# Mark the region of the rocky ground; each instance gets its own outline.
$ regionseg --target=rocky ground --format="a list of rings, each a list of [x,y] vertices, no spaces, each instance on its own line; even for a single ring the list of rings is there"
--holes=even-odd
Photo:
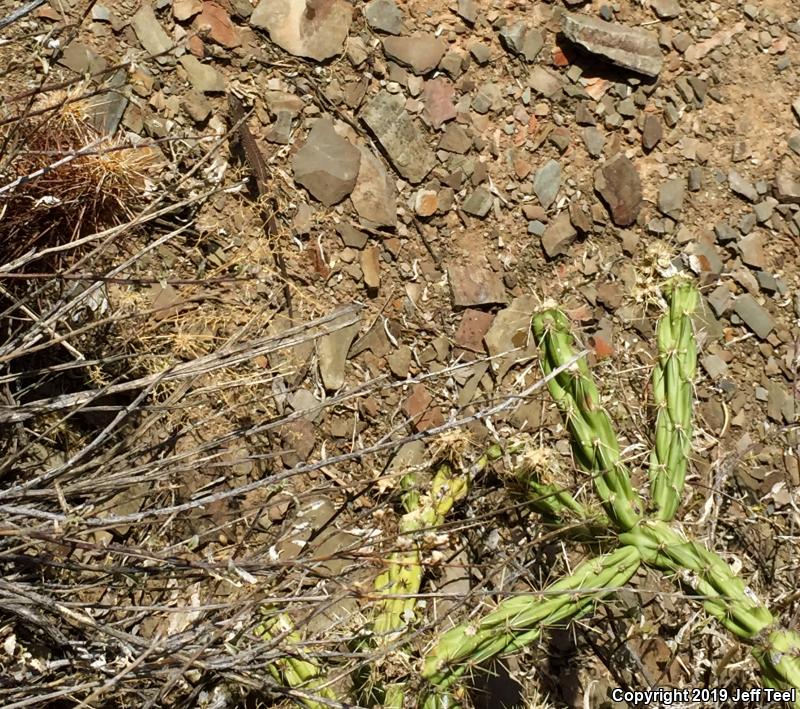
[[[36,414],[18,459],[68,472],[60,490],[44,486],[40,499],[61,515],[75,508],[98,523],[75,532],[87,549],[46,548],[62,563],[122,563],[130,540],[169,567],[179,548],[198,574],[182,592],[144,591],[134,603],[117,585],[82,596],[87,603],[204,607],[257,593],[329,598],[331,604],[302,621],[307,637],[352,635],[359,597],[393,542],[397,517],[391,503],[401,473],[432,459],[447,428],[447,445],[474,459],[490,441],[523,437],[570,457],[558,416],[542,391],[515,400],[540,377],[529,333],[530,314],[548,302],[562,306],[576,325],[634,465],[645,458],[652,415],[647,385],[661,282],[678,272],[691,276],[703,292],[693,465],[682,516],[687,527],[741,568],[749,583],[797,623],[798,401],[800,394],[800,12],[794,0],[700,1],[346,0],[159,0],[154,3],[45,3],[4,29],[3,122],[31,107],[25,94],[43,81],[56,96],[79,99],[84,121],[150,154],[142,205],[130,203],[126,219],[143,225],[110,232],[94,260],[59,265],[78,280],[104,269],[90,319],[111,318],[89,341],[75,321],[60,322],[85,360],[81,375],[10,387],[5,412],[62,394],[157,374],[240,343],[276,336],[327,317],[327,333],[210,370],[179,386],[152,384],[139,418],[117,432],[141,447],[92,448],[82,471],[68,466],[121,406],[116,400],[75,429]],[[599,632],[555,633],[547,647],[510,663],[530,706],[537,691],[555,706],[603,706],[610,686],[754,684],[757,680],[744,652],[651,577],[650,598],[625,598],[626,607],[645,609],[634,633],[619,625],[626,611],[602,616]],[[503,491],[501,470],[482,477],[438,550],[446,561],[431,569],[424,589],[448,596],[428,607],[428,619],[444,625],[480,605],[476,589],[511,590],[541,586],[562,547],[541,541],[523,509]],[[97,616],[144,640],[186,630],[195,611],[135,617]],[[0,626],[10,657],[5,671],[27,678],[37,652],[11,619]],[[188,675],[148,697],[176,705],[192,694]],[[137,513],[175,508],[143,537],[136,537]],[[8,342],[21,342],[20,325],[32,317],[13,310]],[[53,362],[84,361],[54,344]],[[8,355],[7,376],[33,366]],[[473,701],[497,707],[496,687]],[[47,442],[53,427],[64,426],[58,446]],[[609,650],[599,637],[617,638],[623,649]],[[45,523],[15,512],[32,529]],[[44,270],[35,259],[15,270]]]

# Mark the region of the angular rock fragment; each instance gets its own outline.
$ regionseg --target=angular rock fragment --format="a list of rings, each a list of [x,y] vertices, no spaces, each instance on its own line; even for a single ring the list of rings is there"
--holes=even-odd
[[[439,149],[459,154],[466,154],[472,146],[472,140],[463,128],[455,123],[450,123],[445,130],[439,145]]]
[[[425,82],[422,92],[422,99],[425,106],[424,115],[434,129],[438,129],[446,122],[455,118],[457,114],[453,101],[455,94],[455,90],[451,81],[443,77],[438,77]]]
[[[523,56],[527,62],[533,62],[541,51],[544,43],[544,38],[542,34],[539,30],[528,28],[524,22],[518,22],[510,26],[504,27],[500,32],[500,38],[501,42],[510,53]]]
[[[482,218],[486,216],[492,207],[492,197],[489,191],[482,187],[478,187],[464,200],[462,207],[463,211],[470,215]]]
[[[308,189],[311,194],[326,206],[332,206],[346,197],[354,189],[360,166],[360,152],[347,140],[337,134],[330,119],[319,119],[313,125],[306,142],[293,159],[294,179]]]
[[[448,280],[451,286],[453,294],[453,303],[455,307],[462,308],[505,303],[507,299],[504,284],[499,274],[489,269],[452,265],[448,267]]]
[[[580,46],[589,52],[598,55],[613,64],[653,78],[658,76],[664,63],[656,34],[639,28],[608,22],[586,15],[574,13],[565,13],[562,17],[562,29],[567,39]]]
[[[656,116],[648,113],[645,117],[642,132],[642,146],[647,151],[652,150],[662,140],[663,130],[660,119]]]
[[[380,284],[380,265],[378,248],[374,246],[363,249],[361,256],[361,267],[365,285],[370,297],[375,297],[378,292]]]
[[[607,206],[615,224],[619,226],[628,226],[636,221],[642,202],[642,191],[640,179],[637,170],[630,160],[621,153],[605,163],[595,173],[594,186]]]
[[[738,172],[731,170],[728,176],[729,185],[732,191],[751,202],[756,202],[759,198],[758,192],[752,183],[741,176]]]
[[[671,19],[681,15],[681,6],[678,0],[653,0],[650,5],[660,19]]]
[[[372,0],[366,4],[364,12],[367,23],[372,29],[394,35],[400,35],[404,29],[403,18],[402,13],[393,0]]]
[[[358,322],[343,327],[319,338],[316,343],[318,362],[321,379],[326,389],[330,391],[339,389],[344,383],[345,365],[349,349],[359,329]],[[329,324],[332,329],[341,322],[347,322],[352,316],[348,313],[344,313]]]
[[[776,198],[780,203],[787,204],[800,204],[800,181],[794,179],[787,171],[781,171],[776,176],[774,193]]]
[[[361,113],[362,119],[381,145],[399,174],[413,184],[420,183],[435,166],[435,156],[429,147],[426,139],[405,109],[405,101],[401,96],[390,94],[384,90],[367,103]]]
[[[667,181],[660,187],[658,195],[658,206],[660,211],[665,215],[677,220],[682,212],[686,185],[684,179],[680,178],[675,178]]]
[[[393,227],[397,220],[397,193],[393,180],[386,171],[380,159],[371,153],[367,148],[360,147],[361,161],[356,184],[350,196],[354,207],[362,221],[374,226],[384,226]]]
[[[552,258],[560,254],[566,253],[568,246],[574,241],[577,236],[577,232],[571,221],[569,213],[566,209],[558,215],[547,227],[544,232],[541,239],[542,247],[547,257]]]
[[[444,55],[446,48],[445,43],[432,34],[425,33],[406,37],[389,37],[383,40],[384,51],[387,57],[404,65],[410,67],[414,74],[423,75],[433,71],[438,65]]]
[[[748,328],[754,332],[759,338],[765,339],[770,333],[774,329],[775,323],[768,311],[762,306],[749,293],[738,296],[735,300],[734,310]]]
[[[146,51],[152,55],[162,55],[157,57],[158,63],[165,63],[169,58],[163,55],[174,46],[172,41],[157,20],[153,8],[149,3],[145,1],[130,21],[137,38]]]
[[[498,381],[503,378],[511,367],[518,362],[528,359],[536,353],[536,347],[530,334],[530,325],[532,313],[539,307],[534,296],[522,296],[514,299],[509,306],[499,311],[484,338],[484,342],[492,360],[491,366]]]
[[[413,427],[417,432],[422,431],[442,425],[444,421],[440,407],[433,404],[432,398],[422,383],[416,383],[411,389],[411,395],[403,402],[403,410],[410,419]]]
[[[202,4],[202,11],[195,21],[196,27],[212,41],[226,48],[238,47],[241,43],[238,29],[231,20],[226,10],[215,2],[207,1]]]
[[[353,7],[347,0],[262,0],[250,16],[250,25],[268,31],[272,41],[291,54],[321,61],[341,53],[352,21]]]
[[[551,159],[541,168],[535,173],[533,184],[534,191],[541,205],[545,210],[549,208],[555,200],[561,183],[561,166],[559,162]]]
[[[469,24],[475,24],[477,17],[477,5],[476,0],[458,0],[457,9],[457,13],[463,20]]]
[[[223,75],[210,65],[201,63],[197,58],[187,53],[178,60],[185,70],[189,81],[195,91],[203,93],[216,93],[225,91],[225,81]]]

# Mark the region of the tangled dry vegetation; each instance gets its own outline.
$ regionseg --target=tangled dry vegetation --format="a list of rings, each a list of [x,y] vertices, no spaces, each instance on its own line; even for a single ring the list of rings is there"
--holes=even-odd
[[[335,311],[315,302],[316,319],[291,319],[271,253],[280,233],[245,242],[219,231],[219,244],[200,237],[194,219],[223,187],[197,190],[186,175],[212,164],[231,134],[161,145],[106,137],[94,126],[85,88],[74,86],[19,95],[3,108],[0,154],[0,327],[0,422],[2,429],[0,472],[0,703],[4,706],[188,707],[343,706],[341,697],[355,695],[360,705],[413,703],[427,691],[422,662],[446,630],[465,618],[475,624],[502,599],[545,587],[583,562],[586,551],[567,549],[563,540],[579,538],[591,553],[611,536],[585,518],[570,526],[533,515],[554,512],[514,471],[544,468],[565,509],[590,485],[575,467],[541,379],[522,390],[545,410],[542,430],[509,448],[504,428],[490,430],[492,416],[520,401],[511,394],[433,432],[405,435],[363,402],[388,384],[374,377],[303,412],[305,418],[334,414],[354,424],[350,452],[306,460],[297,452],[302,443],[302,417],[286,400],[314,363],[315,344],[322,335],[355,324],[357,305]],[[637,563],[619,587],[636,575],[637,586],[591,597],[593,623],[550,629],[507,662],[468,662],[465,686],[434,705],[552,707],[547,695],[560,683],[587,686],[592,675],[607,677],[592,696],[593,706],[604,706],[608,687],[690,683],[756,684],[757,673],[740,646],[686,606],[687,590],[677,591]],[[641,466],[650,412],[641,396],[651,363],[630,359],[600,367],[612,414],[630,423],[624,454],[633,467]],[[780,599],[775,611],[798,608],[787,583],[791,540],[783,551],[771,549],[772,570],[731,559],[761,594]],[[688,505],[689,522],[702,528],[711,511],[734,537],[736,525],[723,515],[732,501],[711,497],[704,510]],[[437,434],[422,467],[408,468],[394,453]],[[242,219],[258,220],[262,210],[242,197]],[[796,530],[774,527],[769,531],[796,542]],[[487,432],[505,447],[487,450]]]

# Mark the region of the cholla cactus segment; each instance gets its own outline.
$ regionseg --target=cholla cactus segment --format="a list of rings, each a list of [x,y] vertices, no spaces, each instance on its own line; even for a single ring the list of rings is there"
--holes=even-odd
[[[618,441],[609,417],[601,405],[598,391],[593,381],[584,357],[580,357],[572,367],[547,380],[548,390],[562,411],[571,435],[571,443],[576,460],[583,470],[593,476],[595,488],[612,523],[622,531],[630,529],[640,520],[641,500],[632,487],[629,474],[621,460]],[[541,368],[545,376],[551,376],[554,371],[574,359],[573,340],[567,317],[559,310],[549,310],[532,317],[532,328],[540,353]]]
[[[723,559],[697,542],[687,540],[675,530],[660,521],[647,521],[629,532],[620,535],[620,542],[637,547],[645,564],[676,574],[682,583],[703,598],[706,610],[735,635],[746,640],[753,641],[775,622],[773,616]]]
[[[634,547],[623,547],[610,554],[581,563],[571,575],[558,581],[539,594],[526,594],[509,598],[501,602],[494,611],[477,621],[460,625],[443,634],[426,658],[422,675],[437,687],[447,688],[473,664],[478,664],[502,653],[514,651],[536,640],[547,626],[575,618],[590,610],[594,604],[628,582],[639,567],[641,557]]]
[[[300,689],[308,693],[312,693],[323,699],[336,700],[334,692],[329,688],[323,686],[323,673],[319,666],[312,658],[303,655],[299,649],[302,639],[289,616],[284,613],[273,614],[270,608],[263,608],[261,612],[264,616],[264,621],[255,628],[255,635],[266,640],[274,640],[282,636],[287,646],[291,648],[291,653],[275,661],[268,666],[268,670],[276,681],[292,689]],[[327,704],[304,698],[301,703],[308,709],[323,709]]]
[[[440,691],[436,689],[430,689],[424,696],[419,704],[422,709],[461,709],[462,705],[460,701],[456,698],[455,694],[447,691]]]
[[[692,284],[682,281],[673,285],[669,293],[669,310],[660,320],[657,327],[658,361],[652,375],[652,390],[657,413],[655,429],[655,444],[650,457],[651,494],[659,519],[668,521],[674,517],[681,500],[691,444],[692,424],[693,382],[696,370],[697,353],[691,318],[699,303],[699,294]]]
[[[415,475],[406,475],[400,485],[404,488],[403,505],[407,511],[400,520],[399,528],[400,536],[398,541],[411,547],[406,551],[393,552],[389,557],[387,568],[375,580],[375,590],[388,598],[381,601],[373,621],[376,642],[386,642],[392,639],[391,635],[400,631],[415,619],[416,595],[420,591],[423,575],[421,550],[418,541],[412,537],[422,530],[431,530],[442,524],[446,515],[456,503],[464,499],[469,492],[470,475],[462,473],[449,463],[443,462],[436,470],[428,493],[420,493]]]
[[[753,651],[754,656],[762,669],[762,674],[765,684],[779,690],[795,689],[795,699],[791,704],[796,709],[800,709],[800,633],[785,629],[779,629],[767,634]]]

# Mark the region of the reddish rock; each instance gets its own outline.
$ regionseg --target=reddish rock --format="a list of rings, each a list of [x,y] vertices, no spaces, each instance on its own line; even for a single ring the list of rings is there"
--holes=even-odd
[[[215,2],[205,1],[202,5],[202,11],[195,21],[196,28],[212,41],[226,48],[233,48],[239,46],[241,42],[238,29],[233,23],[225,9]]]
[[[411,388],[411,394],[403,403],[403,411],[411,420],[413,428],[418,432],[427,430],[442,425],[444,421],[442,413],[438,406],[433,405],[431,396],[422,384],[418,383]]]
[[[453,293],[453,302],[455,307],[465,307],[503,303],[507,302],[506,292],[501,277],[495,272],[489,269],[483,269],[472,267],[448,266],[448,277]]]
[[[460,324],[455,336],[455,344],[463,349],[482,354],[485,350],[483,339],[494,321],[494,315],[473,309],[467,309],[464,313]]]
[[[415,197],[415,211],[418,216],[423,217],[430,217],[435,213],[439,205],[438,195],[436,191],[424,189],[418,191]]]
[[[640,179],[637,170],[630,160],[620,153],[608,161],[595,172],[595,188],[607,206],[615,224],[619,226],[628,226],[636,221],[642,204],[642,191]]]
[[[438,129],[446,122],[455,118],[457,114],[453,100],[455,96],[455,90],[451,81],[443,77],[439,77],[425,82],[422,93],[422,98],[424,105],[423,113],[434,129]]]

